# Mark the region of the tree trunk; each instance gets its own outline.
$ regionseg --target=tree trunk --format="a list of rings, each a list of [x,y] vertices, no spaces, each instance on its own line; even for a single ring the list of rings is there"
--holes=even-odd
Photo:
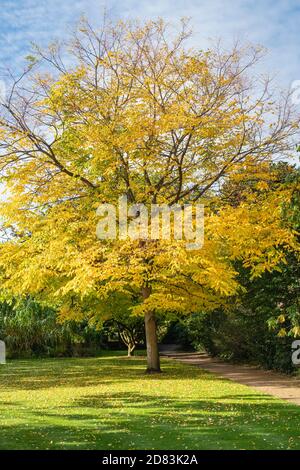
[[[145,313],[144,321],[145,319],[146,346],[147,344],[147,371],[145,372],[152,373],[156,373],[161,372],[160,365],[160,360],[158,347],[156,319],[153,311],[149,311]],[[142,291],[143,297],[144,299],[148,298],[151,292],[150,287],[145,287]]]
[[[158,348],[157,336],[156,325],[156,321],[154,312],[150,311],[145,313],[145,330],[146,334],[147,354],[147,372],[150,373],[161,372],[160,367],[160,360]]]
[[[132,357],[134,355],[135,345],[129,344],[128,345],[128,357]]]

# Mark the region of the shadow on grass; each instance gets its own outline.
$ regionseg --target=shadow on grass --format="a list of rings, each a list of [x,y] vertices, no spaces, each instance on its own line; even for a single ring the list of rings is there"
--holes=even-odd
[[[217,399],[181,400],[165,396],[155,397],[149,394],[120,392],[107,397],[101,394],[88,396],[75,400],[71,406],[59,407],[55,410],[43,413],[43,417],[38,411],[28,411],[28,423],[36,423],[25,426],[20,424],[2,427],[1,432],[0,448],[29,449],[132,449],[276,449],[300,448],[299,421],[299,412],[297,408],[286,403],[278,403],[267,397],[260,403],[256,403],[256,397],[249,394],[247,403],[241,403],[239,396],[222,396]]]
[[[187,366],[182,364],[178,365],[167,361],[163,364],[163,374],[145,374],[146,368],[145,358],[134,358],[130,359],[126,357],[102,357],[100,358],[93,358],[67,359],[63,358],[36,360],[12,361],[8,363],[5,367],[0,369],[0,391],[3,386],[6,390],[32,390],[48,388],[70,386],[83,387],[97,385],[99,382],[107,384],[119,382],[131,382],[134,380],[143,380],[147,381],[152,380],[181,380],[186,375],[190,378],[198,378],[205,375],[208,380],[215,380],[214,375],[193,367],[187,368]],[[178,374],[179,367],[182,371],[182,375]]]
[[[173,449],[177,450],[192,449],[275,449],[300,448],[300,407],[265,396],[260,395],[248,388],[241,388],[237,385],[194,367],[170,362],[162,363],[166,373],[154,376],[144,374],[145,362],[143,358],[130,359],[117,357],[103,357],[83,359],[49,359],[37,361],[13,361],[0,370],[0,391],[10,392],[0,404],[1,412],[0,449]],[[37,408],[31,400],[31,391],[38,390],[38,396],[43,397]],[[66,388],[62,400],[53,400],[60,394],[61,386]],[[76,388],[76,395],[72,397],[72,387]],[[133,387],[126,392],[126,387]]]

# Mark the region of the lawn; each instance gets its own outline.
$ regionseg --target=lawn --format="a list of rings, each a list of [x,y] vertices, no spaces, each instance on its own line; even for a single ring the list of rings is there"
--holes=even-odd
[[[145,364],[143,358],[129,359],[112,354],[98,358],[26,360],[9,361],[7,365],[0,366],[0,401],[1,405],[0,424],[0,449],[221,449],[300,449],[300,407],[258,393],[252,389],[214,376],[195,367],[167,361],[163,362],[164,373],[157,376],[143,374]]]

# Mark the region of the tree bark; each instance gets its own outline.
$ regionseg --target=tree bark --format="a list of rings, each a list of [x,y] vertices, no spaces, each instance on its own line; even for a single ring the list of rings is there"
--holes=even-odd
[[[135,345],[129,344],[128,345],[128,357],[132,357],[134,355]]]
[[[154,312],[150,311],[145,313],[145,330],[146,334],[147,354],[147,372],[150,373],[161,372],[160,367],[160,360],[158,348],[157,336],[156,325],[156,321]]]
[[[157,334],[157,328],[155,314],[152,310],[145,313],[144,321],[145,319],[146,346],[147,344],[147,373],[157,373],[161,372],[160,365],[160,360],[158,347]],[[148,298],[151,292],[150,287],[145,287],[142,291],[143,296],[144,300]]]

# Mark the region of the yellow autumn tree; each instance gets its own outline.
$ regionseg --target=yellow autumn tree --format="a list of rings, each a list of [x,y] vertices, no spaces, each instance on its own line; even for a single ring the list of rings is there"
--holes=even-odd
[[[228,53],[217,46],[205,51],[187,48],[185,44],[190,35],[184,20],[180,34],[176,34],[161,20],[139,24],[134,22],[106,23],[99,31],[92,28],[86,20],[81,23],[69,45],[67,60],[57,44],[45,51],[36,48],[22,77],[12,82],[10,91],[1,105],[0,133],[1,137],[1,177],[5,194],[1,209],[3,231],[0,257],[2,288],[13,295],[30,294],[59,306],[61,319],[105,316],[118,295],[131,305],[132,314],[144,315],[147,345],[148,371],[160,371],[155,313],[178,311],[184,313],[215,308],[240,289],[231,260],[241,258],[256,276],[266,269],[273,269],[284,257],[284,250],[296,248],[295,234],[282,226],[280,219],[280,200],[289,200],[289,191],[267,194],[259,203],[249,198],[237,208],[219,206],[217,211],[212,203],[225,179],[253,173],[267,175],[274,154],[287,155],[293,149],[293,139],[298,131],[298,121],[293,117],[287,98],[273,100],[267,83],[251,77],[251,69],[261,57],[261,48],[234,48]],[[120,196],[125,196],[130,204],[156,204],[168,206],[202,203],[206,205],[204,246],[187,250],[186,240],[154,240],[145,235],[140,239],[97,239],[95,231],[99,218],[96,213],[99,203],[117,205]]]

